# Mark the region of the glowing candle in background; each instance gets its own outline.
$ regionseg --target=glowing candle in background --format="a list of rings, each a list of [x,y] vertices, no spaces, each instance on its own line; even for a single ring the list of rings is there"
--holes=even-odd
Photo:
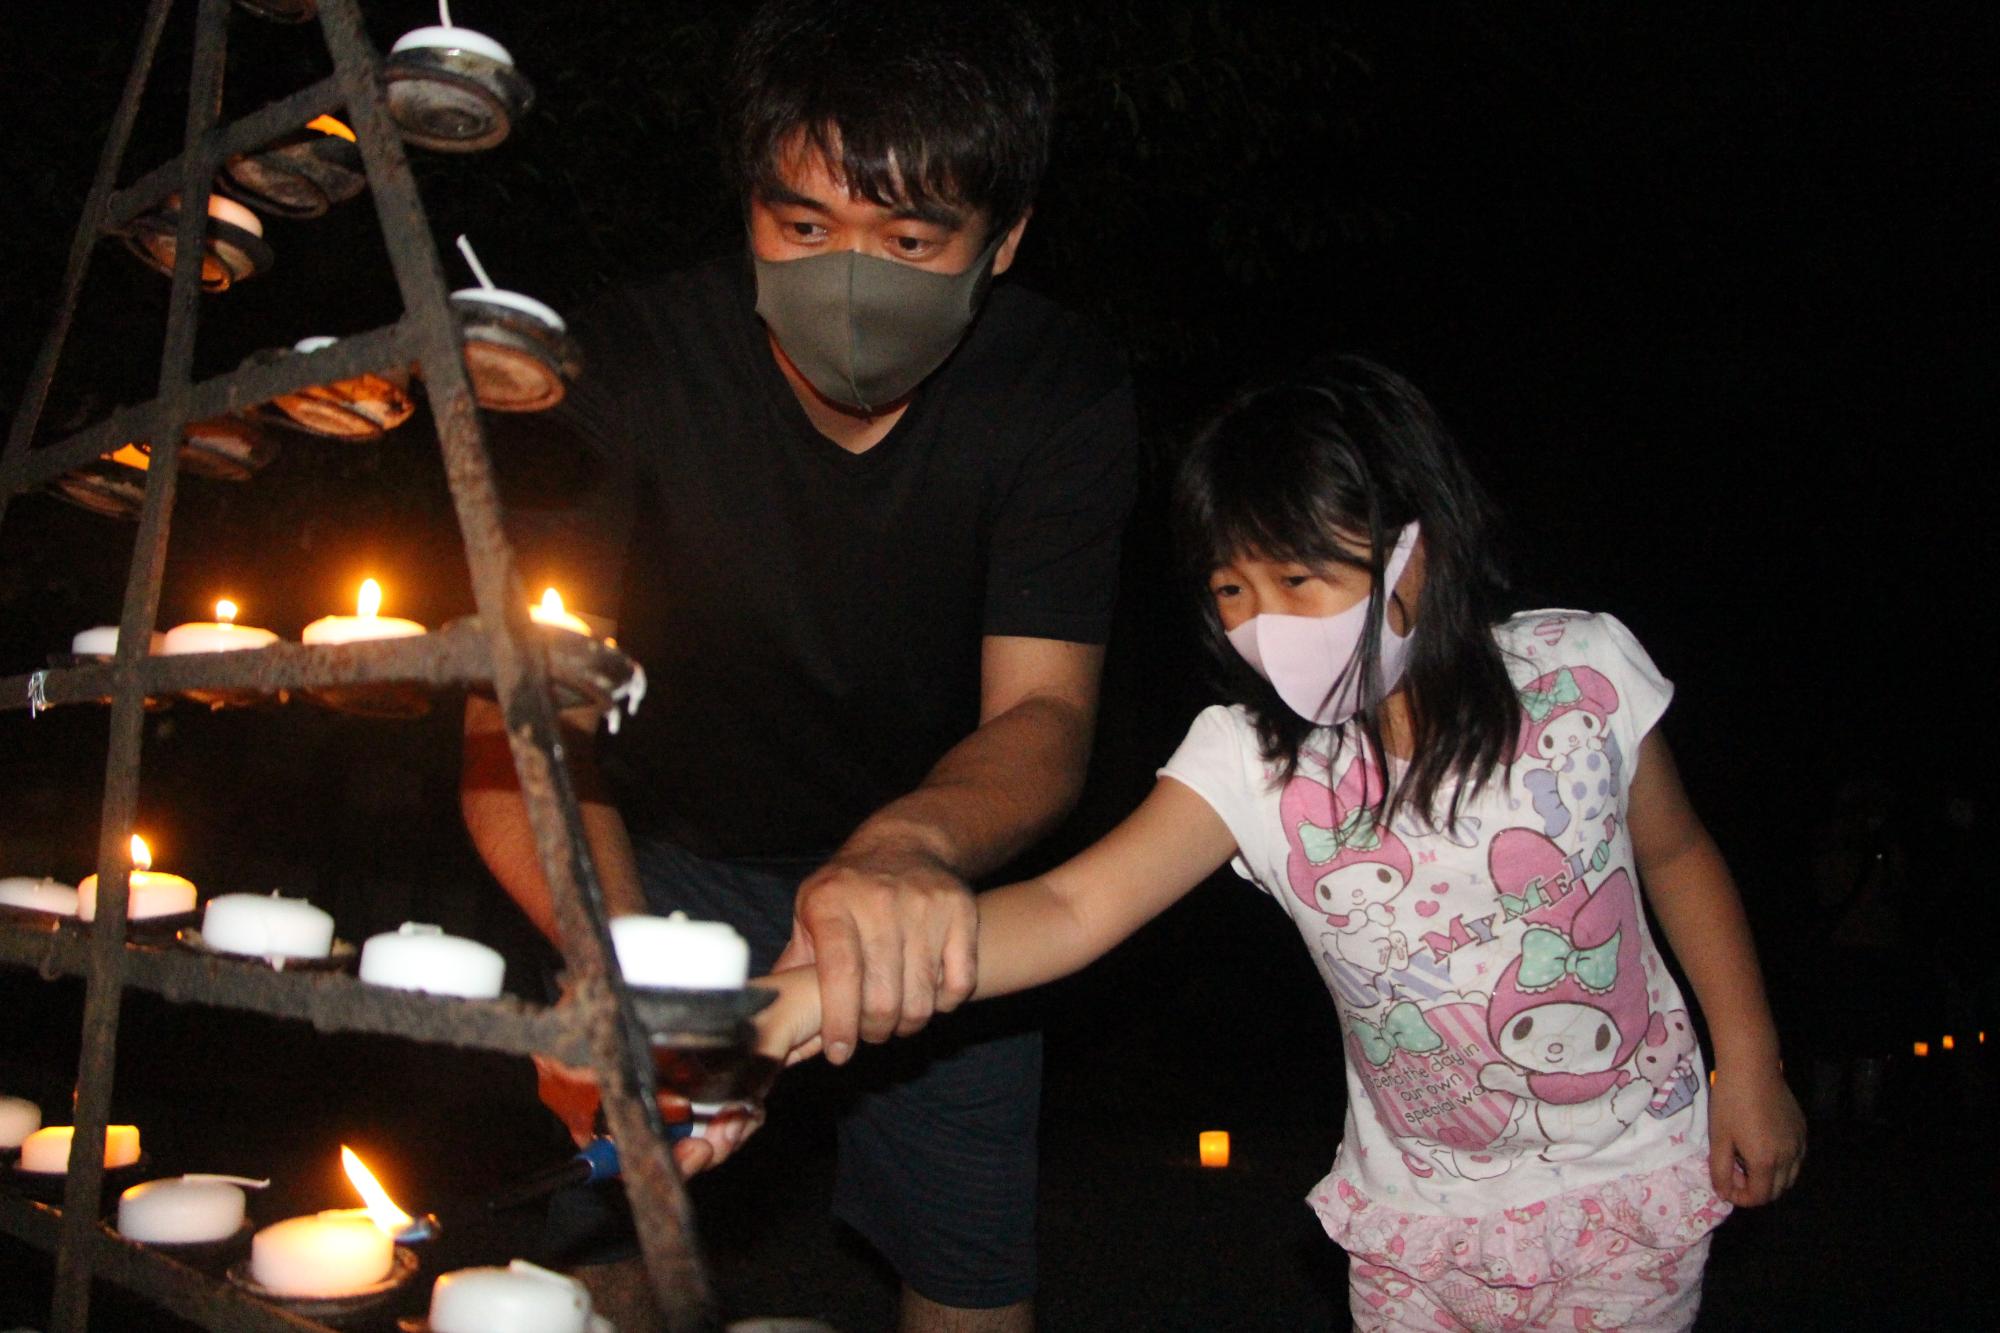
[[[1199,1154],[1201,1165],[1205,1167],[1218,1168],[1227,1167],[1230,1159],[1230,1139],[1227,1131],[1202,1131],[1199,1136]]]
[[[202,653],[255,649],[277,642],[277,635],[270,630],[235,624],[239,609],[233,601],[222,599],[216,603],[214,622],[190,622],[174,627],[166,632],[158,650],[164,654]]]
[[[1955,1049],[1955,1040],[1954,1036],[1950,1034],[1945,1034],[1941,1040],[1941,1046],[1943,1050],[1950,1051]]]
[[[1917,1057],[1927,1057],[1930,1052],[1930,1044],[1926,1041],[1917,1041],[1913,1043],[1913,1055]]]
[[[24,1171],[58,1174],[66,1173],[71,1153],[74,1131],[74,1126],[48,1126],[32,1132],[21,1142],[19,1166]],[[108,1170],[130,1165],[140,1158],[140,1137],[137,1128],[131,1125],[109,1125],[106,1131],[104,1165]]]
[[[379,584],[373,577],[363,580],[357,599],[357,612],[355,616],[334,615],[321,618],[306,626],[302,634],[302,642],[309,645],[327,645],[420,635],[426,633],[425,627],[411,620],[378,615],[383,595]]]
[[[591,627],[581,618],[566,610],[562,599],[555,588],[551,587],[545,590],[539,602],[530,606],[529,612],[532,623],[565,630],[586,636],[592,636]]]
[[[41,1126],[41,1111],[35,1103],[13,1096],[0,1096],[0,1150],[14,1150],[27,1138]]]
[[[128,919],[135,920],[194,912],[197,899],[196,887],[182,876],[150,870],[152,859],[147,843],[137,834],[132,834],[130,847],[133,869],[129,875]],[[78,885],[78,915],[84,922],[95,919],[98,875],[91,874]]]

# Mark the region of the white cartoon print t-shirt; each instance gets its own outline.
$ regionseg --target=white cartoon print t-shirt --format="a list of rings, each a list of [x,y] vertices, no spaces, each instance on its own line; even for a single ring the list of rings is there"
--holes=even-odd
[[[1517,759],[1463,805],[1456,827],[1439,832],[1409,813],[1380,828],[1370,814],[1383,788],[1351,736],[1329,768],[1330,732],[1313,733],[1294,777],[1278,783],[1243,709],[1214,707],[1202,713],[1162,773],[1190,786],[1222,816],[1240,848],[1233,866],[1289,911],[1336,1002],[1347,1067],[1348,1112],[1334,1171],[1313,1195],[1405,1213],[1476,1217],[1695,1158],[1706,1150],[1705,1082],[1689,1013],[1647,930],[1623,807],[1641,742],[1663,713],[1672,690],[1628,630],[1612,616],[1544,610],[1515,617],[1494,631],[1521,704]]]

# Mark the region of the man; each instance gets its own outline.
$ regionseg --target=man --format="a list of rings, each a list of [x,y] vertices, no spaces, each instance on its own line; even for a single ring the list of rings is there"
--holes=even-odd
[[[823,979],[827,1059],[916,1030],[970,993],[978,925],[971,888],[1030,847],[1074,804],[1085,772],[1135,454],[1130,382],[1115,351],[1069,314],[1000,280],[1014,262],[1047,153],[1054,87],[1046,44],[1023,17],[1002,5],[800,0],[765,4],[749,23],[730,76],[729,153],[744,197],[750,253],[617,293],[579,324],[589,371],[559,420],[495,426],[578,432],[603,460],[593,504],[570,514],[518,516],[529,571],[557,573],[580,605],[617,600],[619,643],[647,668],[653,696],[617,739],[572,746],[589,834],[613,913],[675,910],[731,921],[751,942],[755,967],[817,960]],[[904,1281],[904,1328],[1013,1329],[1031,1327],[1038,1034],[987,1035],[956,1014],[901,1051],[872,1051],[856,1062],[857,1097],[842,1118],[835,1210],[887,1256]],[[501,883],[546,933],[554,927],[492,705],[468,707],[464,810],[476,844]]]

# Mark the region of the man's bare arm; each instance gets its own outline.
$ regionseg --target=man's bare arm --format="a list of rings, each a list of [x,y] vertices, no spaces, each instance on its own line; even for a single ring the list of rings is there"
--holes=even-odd
[[[460,790],[462,812],[472,841],[490,871],[535,926],[553,942],[560,943],[553,904],[521,795],[500,710],[496,702],[475,696],[467,699]],[[604,792],[595,762],[592,735],[598,719],[592,712],[563,715],[564,748],[579,798],[581,817],[611,916],[646,912],[625,822]]]
[[[1078,799],[1087,765],[1095,721],[1103,648],[1054,640],[991,636],[983,644],[981,726],[939,760],[920,786],[865,820],[825,867],[804,881],[797,897],[793,940],[778,966],[816,962],[822,990],[828,1058],[837,1063],[847,1058],[857,1037],[876,1042],[917,1031],[935,1012],[952,1010],[970,995],[976,978],[977,914],[967,882],[1002,866],[1052,829]]]

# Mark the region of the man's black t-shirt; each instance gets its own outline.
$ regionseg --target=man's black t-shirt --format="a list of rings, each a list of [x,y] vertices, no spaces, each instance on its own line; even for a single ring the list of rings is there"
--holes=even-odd
[[[815,430],[780,372],[755,309],[748,261],[737,256],[612,294],[577,321],[586,372],[561,410],[532,418],[488,418],[529,590],[555,583],[575,608],[616,618],[619,643],[649,674],[646,703],[599,752],[621,810],[636,836],[666,836],[706,855],[805,858],[830,853],[864,817],[918,784],[938,758],[978,725],[981,637],[1001,634],[1101,644],[1111,623],[1119,536],[1135,484],[1135,429],[1129,377],[1116,350],[1069,312],[1003,281],[996,283],[966,341],[921,387],[891,433],[864,453],[851,454]],[[565,487],[549,482],[566,460],[588,460]]]

